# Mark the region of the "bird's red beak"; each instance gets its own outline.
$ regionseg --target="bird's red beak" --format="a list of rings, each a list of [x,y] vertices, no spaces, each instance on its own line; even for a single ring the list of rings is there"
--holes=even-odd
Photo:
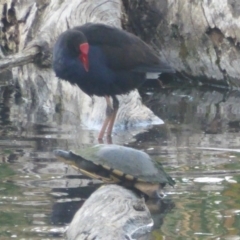
[[[89,45],[88,43],[82,43],[84,44],[80,44],[79,49],[81,53],[80,55],[80,59],[83,64],[84,68],[88,73],[89,69],[89,63],[88,59]]]

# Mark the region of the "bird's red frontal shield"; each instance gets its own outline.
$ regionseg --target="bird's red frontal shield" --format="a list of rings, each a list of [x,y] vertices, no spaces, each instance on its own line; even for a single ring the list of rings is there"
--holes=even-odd
[[[80,59],[83,64],[85,70],[88,71],[89,69],[88,53],[89,51],[89,44],[87,43],[82,43],[84,44],[80,44],[79,48],[81,53],[80,55]]]

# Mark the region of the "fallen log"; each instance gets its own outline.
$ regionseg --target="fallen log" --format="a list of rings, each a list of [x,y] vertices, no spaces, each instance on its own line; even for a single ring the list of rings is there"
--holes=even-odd
[[[74,217],[67,230],[66,235],[66,240],[76,240],[85,239],[94,240],[92,239],[105,240],[136,239],[150,231],[153,225],[153,221],[143,198],[139,198],[131,191],[117,185],[107,185],[102,187],[101,187],[91,195],[77,212]]]
[[[39,48],[35,47],[32,48],[27,50],[28,51],[21,52],[11,56],[1,59],[0,60],[0,71],[23,65],[33,62],[35,57],[40,53]]]
[[[168,62],[179,72],[184,73],[183,78],[188,77],[193,81],[214,84],[235,86],[240,87],[240,82],[239,76],[240,53],[239,49],[240,37],[240,24],[239,20],[240,14],[239,7],[240,5],[239,0],[199,1],[193,1],[177,0],[173,1],[161,0],[123,0],[124,7],[127,17],[126,26],[146,41],[152,44],[159,53],[162,59]]]

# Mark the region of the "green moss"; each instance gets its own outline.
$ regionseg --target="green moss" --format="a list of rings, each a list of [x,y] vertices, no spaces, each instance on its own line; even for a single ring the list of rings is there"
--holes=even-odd
[[[25,216],[24,218],[24,213],[5,212],[0,212],[0,226],[7,226],[24,225],[28,226],[28,222],[27,220]]]
[[[0,179],[5,179],[5,178],[16,174],[9,166],[9,164],[7,164],[3,163],[5,164],[0,164]]]

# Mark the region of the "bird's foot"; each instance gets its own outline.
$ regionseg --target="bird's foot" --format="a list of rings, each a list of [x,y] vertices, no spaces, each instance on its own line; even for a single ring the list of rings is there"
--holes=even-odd
[[[111,135],[107,135],[106,138],[106,143],[108,144],[112,144],[112,136]],[[98,143],[100,144],[104,144],[104,142],[103,138],[98,138]]]

